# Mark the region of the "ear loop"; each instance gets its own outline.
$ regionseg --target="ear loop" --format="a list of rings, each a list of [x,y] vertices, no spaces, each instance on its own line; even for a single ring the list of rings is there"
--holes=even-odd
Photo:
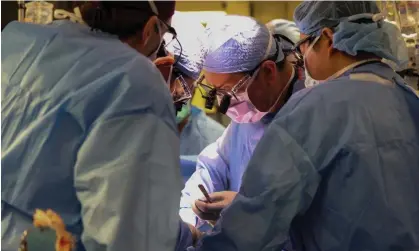
[[[152,53],[149,55],[152,55],[159,50],[160,47],[162,43],[163,39],[161,32],[160,22],[159,20],[158,25],[156,22],[154,29],[156,33],[158,33],[161,40],[159,45],[156,50]],[[157,16],[159,15],[158,9],[155,4],[153,0],[148,0],[149,5],[153,13]]]
[[[151,52],[146,56],[149,57],[154,54],[158,52],[164,40],[162,36],[161,31],[160,21],[157,17],[157,21],[154,25],[154,31],[158,34],[160,38],[160,42],[156,49]]]

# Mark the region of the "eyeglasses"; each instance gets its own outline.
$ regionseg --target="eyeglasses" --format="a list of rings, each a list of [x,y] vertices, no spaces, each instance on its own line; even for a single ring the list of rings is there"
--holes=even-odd
[[[215,88],[215,87],[205,84],[202,82],[205,80],[205,76],[203,75],[197,80],[196,84],[199,88],[198,89],[200,93],[202,98],[205,99],[205,108],[208,109],[212,109],[214,105],[216,97],[219,96],[220,96],[223,91],[223,90]]]
[[[201,82],[205,79],[202,75],[202,79],[197,81],[197,85],[198,85],[207,93],[214,92],[215,90],[215,95],[221,98],[222,98],[222,96],[229,94],[227,95],[235,96],[243,86],[245,84],[247,80],[251,78],[251,74],[247,74],[242,78],[237,82],[237,83],[233,85],[233,87],[229,90],[222,88],[216,88],[210,85]],[[206,95],[204,94],[201,92],[202,95]]]
[[[165,27],[166,25],[167,31],[163,36],[163,41],[160,48],[159,49],[158,53],[158,57],[163,57],[168,55],[166,48],[173,43],[177,43],[177,46],[173,44],[173,48],[179,48],[179,53],[175,52],[174,52],[176,55],[174,65],[176,65],[180,59],[181,58],[183,49],[181,44],[177,37],[176,29],[165,22],[161,20],[160,20],[164,25]]]
[[[218,88],[202,83],[205,78],[203,74],[197,83],[201,88],[198,88],[202,96],[205,100],[205,109],[212,109],[214,105],[216,97],[220,98],[219,99],[219,107],[218,111],[225,114],[231,102],[231,98],[234,97],[237,101],[238,99],[237,95],[240,89],[244,86],[252,76],[251,72],[243,77],[229,90]],[[202,89],[206,92],[203,93]]]
[[[314,41],[315,37],[316,36],[311,35],[302,39],[295,44],[293,49],[295,52],[298,58],[303,58],[303,54],[301,50],[301,45],[306,44],[304,43],[309,42],[309,44]]]
[[[193,85],[191,89],[191,87],[182,75],[182,73],[175,67],[173,68],[172,77],[170,83],[170,87],[171,93],[173,100],[174,103],[181,102],[185,103],[187,101],[191,99],[192,97]]]

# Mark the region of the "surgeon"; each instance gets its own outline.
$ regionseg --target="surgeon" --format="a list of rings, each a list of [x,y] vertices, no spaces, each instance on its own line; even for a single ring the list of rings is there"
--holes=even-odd
[[[169,57],[174,56],[174,62],[170,83],[171,92],[175,103],[182,104],[176,115],[176,120],[181,136],[180,135],[181,144],[180,151],[181,155],[197,155],[208,145],[212,143],[221,136],[225,128],[220,124],[206,115],[204,111],[195,106],[191,105],[191,100],[196,86],[196,81],[199,79],[205,57],[207,53],[207,46],[205,28],[201,23],[191,22],[190,18],[181,13],[176,12],[172,20],[172,25],[175,29],[177,33],[177,42],[170,41],[170,36],[165,36],[165,49]]]
[[[400,65],[405,63],[404,52],[405,46],[399,30],[391,24],[383,21],[384,17],[375,2],[357,1],[350,2],[308,1],[300,4],[295,10],[294,18],[301,32],[301,40],[295,47],[303,54],[307,76],[317,80],[319,84],[296,93],[278,113],[256,148],[244,175],[240,191],[230,205],[223,210],[213,232],[204,237],[198,250],[248,251],[255,250],[280,250],[291,231],[297,250],[317,251],[394,250],[419,250],[419,244],[419,129],[419,98],[388,65],[380,62],[384,58]]]
[[[51,5],[41,3],[30,10],[35,11],[38,6],[44,15],[42,21],[33,19],[30,23],[11,22],[2,32],[2,142],[2,172],[1,181],[2,203],[2,251],[17,250],[22,232],[32,226],[32,215],[36,209],[52,209],[62,217],[67,228],[77,239],[77,250],[181,250],[191,245],[198,232],[192,227],[179,221],[178,206],[182,184],[179,168],[179,143],[173,103],[166,83],[152,62],[161,43],[163,35],[169,32],[174,38],[177,32],[169,25],[175,8],[175,2],[152,1],[136,2],[75,2],[74,12],[60,9],[53,9]],[[161,207],[161,201],[165,201],[165,206]]]
[[[294,44],[300,40],[300,34],[298,28],[295,23],[295,22],[283,19],[274,19],[267,23],[266,25],[271,32],[275,35],[278,36],[278,35],[282,37],[282,39],[287,40],[283,45],[283,48],[288,51],[293,49]],[[293,86],[293,92],[312,86],[312,83],[305,81],[297,81]],[[301,63],[301,59],[296,57],[295,53],[287,53],[287,60],[295,64]],[[299,67],[295,70],[298,70],[299,77],[304,79],[304,67]]]
[[[155,61],[158,66],[163,65],[171,67],[170,71],[170,87],[174,103],[177,107],[176,120],[180,134],[181,171],[185,182],[195,170],[197,156],[205,147],[214,142],[221,136],[225,128],[220,124],[206,115],[204,111],[195,106],[191,105],[191,100],[203,66],[203,62],[207,52],[207,48],[205,28],[201,23],[195,22],[191,22],[190,18],[182,13],[176,12],[172,19],[172,26],[176,29],[177,35],[177,41],[170,41],[170,36],[165,36],[165,41],[166,46],[161,46],[160,57]]]
[[[275,34],[281,34],[285,36],[291,40],[294,44],[300,40],[300,35],[298,28],[295,23],[295,22],[284,19],[274,19],[267,23],[266,26]]]
[[[274,37],[266,26],[249,17],[232,15],[224,17],[208,28],[209,51],[204,63],[204,72],[206,80],[211,86],[209,92],[216,90],[221,108],[229,108],[225,111],[232,121],[224,133],[217,141],[206,148],[199,154],[196,170],[192,177],[188,180],[182,193],[180,213],[183,220],[204,230],[208,228],[205,220],[215,221],[219,217],[212,213],[205,214],[198,206],[204,204],[198,200],[204,196],[198,187],[201,183],[211,195],[215,202],[223,203],[233,197],[240,188],[243,173],[256,145],[275,114],[291,96],[294,84],[298,81],[296,66],[286,60],[287,55],[291,53],[291,45],[288,38]]]

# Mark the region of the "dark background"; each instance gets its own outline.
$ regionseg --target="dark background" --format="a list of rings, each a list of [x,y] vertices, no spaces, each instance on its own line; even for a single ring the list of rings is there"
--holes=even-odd
[[[14,20],[17,20],[18,15],[17,12],[18,8],[17,7],[17,1],[1,1],[1,30],[10,22]]]

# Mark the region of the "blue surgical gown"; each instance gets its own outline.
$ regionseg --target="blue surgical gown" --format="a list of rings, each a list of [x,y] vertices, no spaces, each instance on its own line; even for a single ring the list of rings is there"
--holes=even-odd
[[[180,136],[180,147],[181,171],[184,182],[186,182],[194,172],[196,168],[197,156],[205,147],[214,142],[220,137],[225,129],[223,126],[205,114],[205,112],[198,108],[192,105],[191,109],[191,113],[186,124],[183,129]]]
[[[299,92],[292,97],[277,115],[258,145],[243,177],[242,187],[232,204],[222,212],[221,217],[212,233],[203,238],[200,246],[195,250],[206,251],[230,251],[279,250],[291,232],[297,250],[318,251],[355,251],[360,250],[379,251],[402,250],[419,250],[419,99],[393,70],[381,63],[373,63],[357,67],[339,78]],[[365,79],[365,73],[372,73],[379,77],[381,82]]]
[[[21,233],[32,225],[32,216],[35,209],[51,209],[61,215],[67,228],[77,237],[77,250],[174,250],[177,241],[190,244],[186,225],[179,222],[178,208],[182,182],[179,167],[179,141],[171,96],[160,73],[148,59],[113,36],[98,32],[91,32],[89,27],[67,21],[61,21],[45,26],[12,22],[2,32],[2,75],[1,123],[2,162],[1,191],[2,199],[1,238],[3,251],[14,251],[18,249]],[[179,223],[183,232],[179,233]]]
[[[191,113],[187,123],[184,127],[180,135],[180,155],[198,155],[205,147],[214,142],[221,136],[225,129],[225,127],[208,116],[206,115],[204,111],[194,106],[191,106]]]
[[[199,219],[193,212],[191,206],[196,199],[203,197],[202,193],[198,187],[199,183],[203,185],[209,193],[228,190],[238,192],[241,184],[242,176],[257,144],[264,133],[265,129],[272,119],[272,114],[267,114],[261,121],[254,123],[237,123],[232,121],[223,134],[216,142],[208,146],[198,155],[197,162],[196,171],[186,183],[182,193],[180,205],[180,216],[184,221],[196,226],[201,227],[205,222]],[[304,82],[301,80],[297,80],[293,87],[292,92],[294,93],[303,88]]]

